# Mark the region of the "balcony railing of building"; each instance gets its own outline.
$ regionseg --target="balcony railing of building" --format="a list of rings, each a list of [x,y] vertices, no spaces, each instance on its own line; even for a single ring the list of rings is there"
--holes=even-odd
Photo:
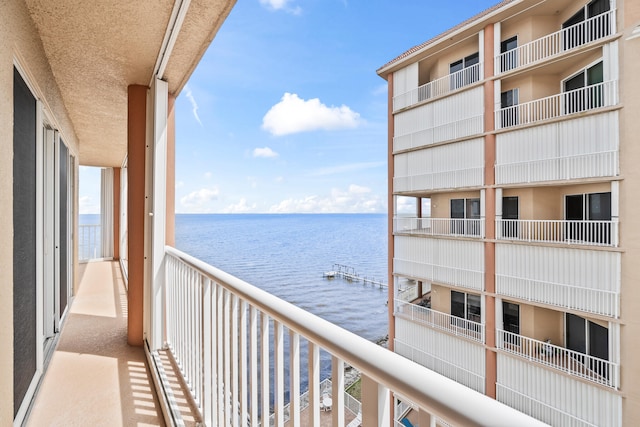
[[[462,336],[478,342],[483,343],[485,336],[485,326],[481,323],[474,321],[465,319],[414,304],[397,299],[395,301],[395,315],[416,322],[424,324],[430,327],[444,331],[457,336]]]
[[[82,224],[78,226],[78,258],[80,262],[87,261],[93,259],[98,259],[103,258],[102,249],[102,229],[100,224]]]
[[[482,72],[484,66],[481,62],[432,81],[399,95],[393,97],[393,110],[394,112],[403,108],[437,97],[447,94],[470,85],[483,79]]]
[[[406,396],[418,405],[427,419],[433,414],[455,424],[471,425],[522,426],[542,425],[538,421],[435,373],[392,352],[171,247],[165,248],[164,325],[168,349],[176,360],[206,425],[258,426],[260,417],[275,414],[275,425],[284,426],[285,390],[285,359],[289,362],[288,369],[291,425],[300,425],[301,337],[307,344],[310,419],[317,425],[320,412],[320,348],[332,356],[332,416],[334,425],[344,425],[344,364],[348,363],[362,373],[362,424],[370,426],[390,425],[390,391]],[[285,328],[288,336],[288,354],[285,358]]]
[[[603,289],[597,289],[581,286],[509,276],[496,273],[496,292],[501,295],[510,296],[528,301],[546,304],[569,310],[577,310],[598,315],[619,317],[619,292]]]
[[[531,242],[554,243],[578,245],[618,247],[618,228],[619,222],[614,220],[529,220],[496,219],[496,239]]]
[[[394,233],[416,235],[446,236],[469,237],[481,238],[485,237],[485,219],[453,218],[429,218],[407,217],[394,217]]]
[[[394,348],[396,353],[400,354],[406,358],[457,382],[473,390],[484,393],[485,385],[485,378],[469,370],[420,349],[409,343],[404,342],[396,338],[394,341]],[[446,420],[455,425],[454,421]]]
[[[596,383],[616,389],[619,387],[619,364],[555,345],[547,341],[541,341],[503,330],[497,329],[497,348],[524,358],[584,379]]]
[[[611,10],[581,22],[530,42],[496,56],[495,61],[495,68],[499,74],[532,64],[555,56],[614,34],[616,30],[616,10]]]
[[[524,103],[500,109],[495,112],[495,123],[496,129],[501,129],[544,121],[563,116],[611,106],[618,104],[618,80],[612,80],[605,82],[599,83]]]

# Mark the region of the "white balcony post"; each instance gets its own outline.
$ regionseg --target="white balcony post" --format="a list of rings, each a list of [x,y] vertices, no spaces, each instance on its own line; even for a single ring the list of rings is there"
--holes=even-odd
[[[213,417],[212,400],[209,396],[213,396],[213,383],[212,366],[214,366],[213,359],[213,346],[212,339],[214,320],[212,308],[212,298],[211,291],[212,285],[209,279],[203,279],[204,285],[202,290],[203,296],[202,302],[203,324],[202,332],[203,344],[203,392],[202,407],[203,417],[205,425],[213,426]]]
[[[379,384],[368,376],[363,374],[361,376],[362,404],[362,426],[369,426],[385,427],[391,425],[390,408],[390,394],[389,389]]]
[[[147,215],[145,228],[147,264],[145,268],[145,303],[148,309],[145,319],[145,332],[151,351],[162,348],[164,336],[164,268],[166,208],[166,183],[168,88],[167,82],[155,78],[148,96],[148,125],[151,125],[151,131],[148,136],[147,151],[146,174],[148,183],[147,192],[150,199],[147,203]]]
[[[309,412],[312,422],[309,426],[314,427],[320,427],[320,395],[319,391],[320,377],[320,358],[319,347],[311,342],[308,342],[308,366]]]
[[[290,380],[290,420],[289,425],[293,427],[300,427],[300,409],[301,407],[300,396],[300,342],[299,335],[291,330],[290,332],[290,352],[289,356],[290,368],[289,372]]]
[[[501,52],[501,22],[496,22],[493,27],[494,37],[493,55],[494,59],[494,75],[498,75],[502,73],[500,56]],[[496,80],[496,83],[500,81],[501,80]]]
[[[284,427],[284,343],[284,333],[283,326],[280,322],[276,321],[274,323],[274,354],[275,384],[275,400],[274,404],[275,420],[275,427]]]
[[[344,412],[344,361],[332,355],[332,425],[335,427],[345,427]],[[365,421],[364,425],[368,425]],[[363,390],[365,388],[363,384]]]

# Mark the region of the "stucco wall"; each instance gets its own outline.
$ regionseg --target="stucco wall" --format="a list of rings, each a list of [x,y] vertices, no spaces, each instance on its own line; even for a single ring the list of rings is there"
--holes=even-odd
[[[42,100],[49,109],[72,153],[78,153],[78,142],[65,110],[59,91],[45,56],[36,30],[23,1],[17,0],[10,0],[2,3],[2,13],[0,13],[0,91],[3,95],[0,99],[0,156],[0,217],[0,241],[6,242],[0,246],[0,312],[0,322],[4,327],[0,329],[0,394],[0,425],[11,425],[13,421],[13,292],[13,250],[12,246],[13,236],[13,75],[14,60],[18,62],[24,72],[23,76],[36,92],[36,97]]]

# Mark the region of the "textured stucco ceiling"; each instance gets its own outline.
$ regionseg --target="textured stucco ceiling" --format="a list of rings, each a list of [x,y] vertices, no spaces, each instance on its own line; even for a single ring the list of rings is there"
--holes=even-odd
[[[132,84],[149,85],[153,71],[174,5],[174,0],[135,1],[131,0],[103,0],[99,1],[73,0],[25,0],[37,27],[54,76],[60,89],[68,113],[79,141],[80,149],[80,164],[95,166],[120,166],[126,156],[127,138],[127,87]],[[164,75],[169,84],[169,92],[176,95],[182,88],[236,0],[192,0]]]

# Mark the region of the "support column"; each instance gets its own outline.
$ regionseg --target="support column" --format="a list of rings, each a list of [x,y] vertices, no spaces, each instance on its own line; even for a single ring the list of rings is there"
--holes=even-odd
[[[113,168],[113,260],[120,260],[120,221],[121,217],[120,212],[120,192],[121,188],[120,179],[120,168]]]
[[[484,250],[485,262],[485,340],[486,348],[485,385],[485,394],[495,399],[496,395],[497,367],[495,329],[495,210],[496,203],[495,198],[495,169],[496,135],[491,132],[495,130],[494,111],[494,80],[489,80],[494,74],[494,25],[490,24],[483,30],[484,74],[485,80],[484,87],[484,126],[486,134],[484,142],[484,174],[485,188],[484,192],[485,236]]]
[[[393,107],[393,73],[387,74],[388,90],[388,208],[389,212],[388,217],[388,298],[387,302],[388,310],[388,319],[389,329],[387,346],[389,350],[394,351],[395,324],[394,309],[394,305],[395,285],[393,273],[394,242],[393,233],[394,199],[393,191],[394,191],[393,183],[394,171],[393,140],[394,132]]]
[[[175,247],[175,112],[174,110],[176,97],[169,94],[168,101],[167,134],[167,151],[166,174],[166,244]]]
[[[129,345],[142,346],[143,342],[143,306],[144,284],[144,269],[145,259],[144,255],[145,191],[145,167],[147,87],[140,85],[129,85],[128,90],[128,121],[127,125],[128,139],[128,171],[127,178],[128,184],[127,205],[128,251],[128,325],[127,340]]]

